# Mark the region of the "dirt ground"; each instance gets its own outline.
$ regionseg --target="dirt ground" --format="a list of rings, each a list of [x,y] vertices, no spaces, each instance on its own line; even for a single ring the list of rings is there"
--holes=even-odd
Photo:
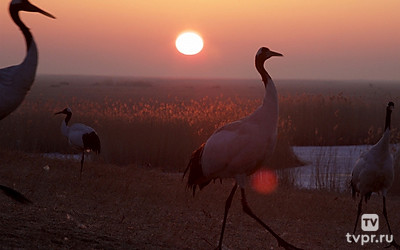
[[[187,190],[181,174],[165,173],[159,170],[131,165],[122,167],[95,162],[87,162],[80,180],[79,175],[79,162],[63,160],[56,160],[14,152],[0,152],[0,184],[12,187],[24,194],[33,201],[33,205],[22,205],[0,193],[0,249],[7,249],[159,249],[213,249],[217,246],[220,232],[225,201],[233,185],[233,181],[227,180],[222,183],[211,184],[193,197],[191,192]],[[269,195],[260,195],[249,188],[247,192],[249,204],[257,215],[278,234],[291,244],[304,249],[370,249],[383,248],[387,244],[367,244],[363,247],[359,244],[346,242],[346,234],[352,231],[357,209],[356,202],[351,199],[351,195],[319,191],[285,189],[281,188]],[[240,192],[236,192],[229,215],[223,245],[224,249],[280,249],[275,239],[253,220],[242,212],[240,201]],[[400,197],[389,195],[387,199],[388,213],[395,239],[400,242]],[[382,197],[373,194],[370,202],[364,208],[364,213],[377,213],[380,217],[380,227],[376,234],[387,234],[388,230],[382,214]],[[359,227],[356,234],[365,233]]]

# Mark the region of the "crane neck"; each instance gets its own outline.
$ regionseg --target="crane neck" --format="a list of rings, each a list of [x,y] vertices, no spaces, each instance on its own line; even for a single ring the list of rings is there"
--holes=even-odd
[[[383,135],[379,141],[377,142],[376,147],[378,149],[380,149],[388,152],[389,151],[390,135],[391,116],[392,111],[388,106],[386,110],[385,127]]]
[[[391,116],[392,110],[389,108],[387,108],[386,113],[385,126],[385,130],[384,128],[385,132],[388,128],[390,131],[391,121]]]
[[[72,113],[68,112],[70,113],[67,113],[66,117],[64,121],[65,121],[65,125],[67,126],[72,116]]]
[[[29,29],[21,20],[19,16],[19,10],[14,7],[11,5],[9,10],[11,17],[16,25],[19,27],[23,34],[26,42],[27,50],[27,52],[30,48],[33,40],[33,37]]]
[[[68,123],[70,120],[72,115],[71,113],[67,113],[67,115],[65,119],[65,120],[62,121],[61,126],[61,133],[66,137],[68,137],[69,131]]]
[[[373,148],[376,150],[385,152],[389,152],[390,136],[390,130],[385,130],[380,140],[375,144]]]
[[[255,66],[257,70],[260,74],[265,87],[265,94],[264,98],[263,105],[264,106],[276,107],[272,109],[277,109],[277,93],[274,83],[271,77],[266,70],[264,66],[264,64],[267,58],[260,58],[256,57],[255,62]]]
[[[271,78],[267,71],[265,70],[264,65],[265,60],[260,60],[256,58],[255,65],[257,70],[260,74],[262,78],[263,84],[264,82],[265,87],[267,87],[269,79],[270,81],[271,79]]]

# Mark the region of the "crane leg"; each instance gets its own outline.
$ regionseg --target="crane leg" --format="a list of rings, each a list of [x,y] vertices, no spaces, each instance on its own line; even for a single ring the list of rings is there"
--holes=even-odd
[[[0,190],[1,190],[8,196],[14,200],[19,202],[23,204],[32,204],[32,202],[24,196],[24,195],[13,189],[2,185],[0,185]]]
[[[84,159],[84,155],[85,151],[83,151],[82,154],[81,162],[80,177],[81,178],[82,173],[83,169]]]
[[[232,190],[227,200],[226,201],[224,215],[224,217],[221,232],[220,237],[219,244],[217,249],[222,249],[222,242],[225,229],[226,221],[228,212],[231,206],[232,200],[238,185],[237,186],[237,182],[232,189]]]
[[[278,245],[288,250],[298,250],[300,249],[290,244],[277,235],[275,232],[260,219],[253,213],[248,204],[247,201],[244,188],[241,188],[242,202],[242,206],[245,213],[255,220],[261,225],[269,232],[273,235],[278,242]]]
[[[358,205],[358,210],[356,219],[354,228],[353,233],[354,235],[358,224],[358,220],[361,213],[362,207],[363,196],[362,195],[360,201]]]
[[[392,236],[393,237],[393,235],[390,227],[389,222],[387,215],[386,204],[386,198],[387,197],[383,196],[383,213],[384,217],[385,217],[389,232]],[[396,249],[400,249],[400,245],[398,245],[394,239],[394,238],[391,239],[393,239],[390,245],[388,246],[392,246],[396,248]]]
[[[384,195],[383,197],[383,214],[386,220],[388,228],[390,234],[392,234],[392,233],[389,223],[387,215],[386,206],[386,199]]]

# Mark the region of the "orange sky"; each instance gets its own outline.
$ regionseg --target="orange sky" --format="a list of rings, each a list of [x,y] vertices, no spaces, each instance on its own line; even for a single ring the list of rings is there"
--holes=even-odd
[[[400,16],[397,12],[400,8],[400,0],[377,1],[373,0],[341,0],[333,1],[309,0],[305,1],[293,0],[255,0],[249,1],[229,0],[169,0],[151,0],[143,1],[121,0],[117,1],[95,0],[74,1],[68,0],[31,0],[32,3],[55,15],[57,19],[53,20],[39,14],[23,13],[21,16],[26,25],[30,27],[39,48],[39,74],[60,74],[117,75],[148,77],[255,78],[259,77],[254,68],[254,55],[261,45],[284,54],[284,58],[273,58],[267,62],[267,69],[273,78],[288,79],[365,79],[400,80]],[[8,12],[9,0],[0,0],[0,68],[19,63],[24,58],[25,46],[22,35],[10,18]],[[176,51],[174,44],[176,36],[184,29],[194,29],[204,37],[204,51],[195,56],[183,56]]]

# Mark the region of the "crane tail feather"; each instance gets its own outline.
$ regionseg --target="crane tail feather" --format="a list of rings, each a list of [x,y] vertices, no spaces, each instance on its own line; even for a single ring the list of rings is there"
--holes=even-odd
[[[205,177],[202,168],[201,160],[205,144],[204,142],[198,149],[193,152],[191,158],[185,171],[183,176],[184,178],[186,174],[189,170],[189,175],[187,185],[188,188],[193,190],[193,195],[194,197],[195,193],[197,186],[198,186],[200,190],[210,183],[211,179]]]
[[[100,140],[98,136],[95,132],[90,132],[92,133],[84,134],[82,138],[84,145],[84,150],[89,149],[98,154],[100,153],[101,149],[101,145]]]

